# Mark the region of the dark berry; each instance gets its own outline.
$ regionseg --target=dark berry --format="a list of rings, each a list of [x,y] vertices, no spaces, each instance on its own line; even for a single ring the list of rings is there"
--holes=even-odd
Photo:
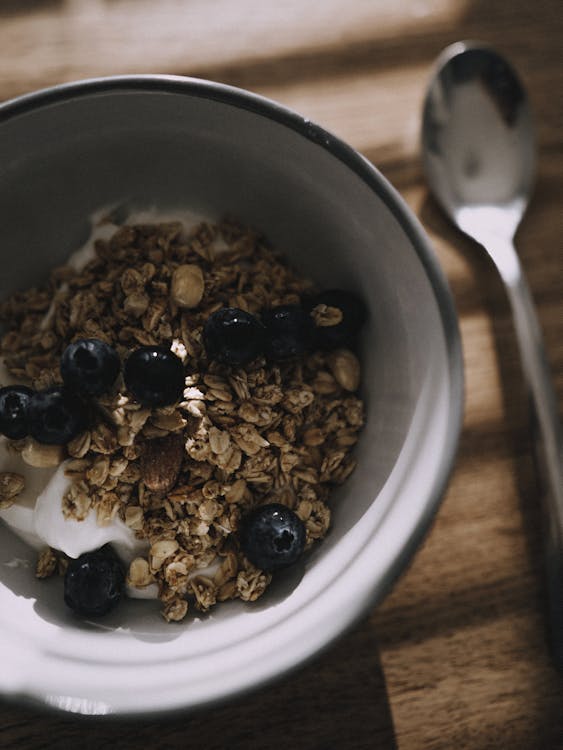
[[[63,386],[57,386],[34,393],[30,400],[28,408],[29,432],[38,442],[46,444],[61,445],[68,443],[88,426],[88,415],[86,407],[80,398]]]
[[[0,388],[0,433],[11,439],[16,440],[24,438],[29,434],[28,413],[28,406],[33,393],[31,389],[21,385]]]
[[[181,398],[185,385],[185,374],[182,362],[172,351],[162,346],[143,346],[132,353],[127,360],[124,367],[124,377],[125,383],[130,392],[142,405],[152,407],[159,407],[173,404]]]
[[[341,311],[342,319],[333,325],[315,325],[315,343],[318,348],[326,350],[349,346],[354,340],[367,317],[367,311],[363,301],[351,292],[337,289],[324,290],[314,297],[307,300],[305,307],[310,314],[317,306],[321,305]]]
[[[298,516],[289,508],[281,504],[273,503],[258,507],[251,511],[243,518],[240,537],[241,548],[248,559],[258,568],[265,571],[270,571],[292,565],[301,555],[305,545],[306,536],[304,524]]]
[[[123,592],[125,580],[124,570],[117,556],[108,545],[97,550],[84,553],[76,559],[70,561],[64,579],[64,601],[76,614],[86,617],[99,617],[105,615],[118,604]]]
[[[282,361],[301,356],[311,347],[313,335],[313,322],[311,316],[298,305],[284,305],[265,310],[262,314],[262,318],[266,331],[264,350],[267,358],[273,361]]]
[[[205,348],[209,359],[216,360],[223,364],[238,367],[249,363],[262,353],[264,344],[264,326],[256,317],[245,311],[230,307],[225,307],[212,314],[205,323],[203,334]]]
[[[120,359],[116,351],[109,344],[97,339],[80,339],[70,344],[63,353],[61,360],[60,368],[63,381],[67,387],[77,392],[90,396],[98,396],[109,390],[118,376],[120,368]]]

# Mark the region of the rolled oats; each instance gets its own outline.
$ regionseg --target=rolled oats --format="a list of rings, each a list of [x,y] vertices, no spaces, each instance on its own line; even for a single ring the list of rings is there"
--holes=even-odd
[[[86,478],[91,485],[102,486],[106,480],[109,474],[110,460],[107,455],[98,455],[86,472]]]
[[[176,597],[166,603],[162,611],[162,615],[167,622],[178,622],[185,618],[188,610],[188,603],[186,599],[181,597]]]
[[[55,574],[58,568],[58,556],[52,548],[48,547],[39,554],[36,566],[36,571],[35,573],[37,578],[47,578]]]
[[[140,531],[143,527],[143,520],[144,516],[142,506],[128,505],[125,509],[124,514],[125,518],[124,519],[126,525],[133,530]]]
[[[127,576],[127,583],[131,586],[138,588],[143,588],[154,582],[155,579],[150,570],[149,565],[147,560],[139,557],[134,559],[130,564]]]
[[[213,453],[218,455],[224,453],[230,449],[231,437],[228,431],[224,430],[221,430],[214,426],[209,428],[209,445]]]
[[[312,427],[305,430],[303,434],[303,441],[305,445],[310,446],[317,446],[322,444],[325,442],[326,436],[323,429],[319,427]]]
[[[117,515],[120,505],[120,500],[116,493],[107,490],[98,501],[96,505],[96,510],[97,522],[99,526],[106,526],[110,525]]]
[[[125,298],[123,305],[124,312],[134,318],[139,318],[146,312],[149,305],[149,298],[144,292],[134,292]]]
[[[245,479],[237,479],[228,489],[225,493],[225,498],[227,502],[235,504],[241,502],[245,494],[247,487]]]
[[[88,488],[83,481],[72,484],[63,496],[62,503],[62,511],[65,518],[79,521],[83,521],[89,514],[92,503],[92,498],[89,493]]]
[[[90,448],[91,438],[90,431],[85,432],[80,434],[70,442],[67,445],[67,451],[70,456],[76,458],[83,458],[88,452]]]
[[[226,582],[234,579],[238,571],[238,563],[237,556],[233,551],[229,551],[222,562],[218,570],[213,577],[213,581],[219,588]]]
[[[343,316],[342,312],[340,309],[322,304],[318,304],[311,312],[311,316],[317,326],[324,327],[328,327],[337,325],[342,322]]]
[[[19,474],[12,472],[0,472],[0,509],[4,509],[10,507],[13,505],[18,495],[23,491],[25,484],[24,477]]]
[[[248,563],[246,567],[238,573],[236,580],[236,591],[241,600],[249,602],[254,601],[260,597],[264,592],[271,580],[271,574],[261,571]]]
[[[165,560],[171,556],[178,550],[179,546],[178,542],[176,540],[166,539],[152,543],[149,554],[149,559],[151,571],[155,572],[161,568]]]
[[[219,586],[217,593],[217,601],[221,602],[236,598],[238,592],[237,587],[237,582],[235,578],[226,582]]]

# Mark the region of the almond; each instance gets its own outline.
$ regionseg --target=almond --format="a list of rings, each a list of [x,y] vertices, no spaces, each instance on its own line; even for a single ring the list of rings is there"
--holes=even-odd
[[[185,264],[177,267],[172,274],[171,291],[171,295],[172,299],[178,307],[188,309],[197,307],[203,296],[205,285],[203,273],[200,267],[194,264]]]
[[[48,468],[57,466],[64,460],[64,450],[62,446],[58,445],[53,445],[41,444],[30,438],[29,437],[22,451],[21,455],[24,461],[29,465],[38,468]]]
[[[344,349],[339,349],[330,353],[328,357],[328,363],[333,376],[339,385],[347,391],[353,392],[358,389],[360,381],[360,365],[358,359],[351,351]]]
[[[150,440],[145,444],[141,458],[141,477],[148,489],[155,491],[168,492],[175,484],[179,475],[184,455],[184,446],[182,436],[175,434],[170,434],[165,437]]]

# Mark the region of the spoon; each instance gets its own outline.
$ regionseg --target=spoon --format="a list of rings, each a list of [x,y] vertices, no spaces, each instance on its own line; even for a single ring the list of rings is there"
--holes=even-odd
[[[439,58],[424,103],[422,133],[423,162],[428,182],[437,201],[455,225],[484,248],[496,266],[505,286],[512,311],[524,375],[530,392],[534,419],[534,444],[543,481],[545,496],[542,506],[545,525],[545,549],[550,639],[553,658],[559,669],[563,668],[563,441],[556,400],[534,304],[514,244],[514,237],[527,207],[533,186],[535,162],[535,146],[530,108],[524,88],[512,68],[498,53],[478,43],[458,42],[445,49]]]

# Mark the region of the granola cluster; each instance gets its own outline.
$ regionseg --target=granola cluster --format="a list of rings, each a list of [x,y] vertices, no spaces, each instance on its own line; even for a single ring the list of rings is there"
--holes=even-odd
[[[81,338],[97,338],[114,346],[123,360],[139,345],[166,345],[184,361],[187,374],[183,399],[176,405],[152,409],[143,407],[129,396],[120,375],[111,393],[98,399],[95,426],[70,442],[65,448],[39,445],[30,439],[11,443],[31,465],[55,465],[66,457],[71,486],[62,499],[63,514],[78,521],[95,512],[99,524],[106,525],[118,517],[150,546],[147,556],[135,559],[128,568],[128,584],[142,588],[156,581],[166,620],[182,620],[190,602],[204,612],[217,602],[235,598],[254,602],[268,586],[271,575],[254,567],[239,549],[236,534],[242,516],[253,506],[275,501],[291,507],[306,525],[306,548],[326,535],[331,518],[327,500],[333,486],[343,483],[355,467],[351,452],[363,423],[363,404],[356,394],[360,376],[359,362],[352,351],[314,352],[299,361],[273,365],[260,358],[241,370],[208,361],[202,342],[202,329],[210,314],[226,305],[256,313],[275,305],[299,303],[312,289],[311,283],[299,277],[259,234],[228,219],[215,226],[204,222],[187,234],[180,223],[123,226],[108,240],[97,240],[95,258],[79,271],[63,266],[52,273],[48,287],[19,293],[0,306],[0,318],[10,327],[1,340],[0,352],[11,375],[40,389],[60,382],[59,359],[67,344]],[[37,573],[43,577],[65,568],[52,550],[41,554]],[[17,502],[18,480],[11,476],[0,481],[0,502]],[[317,318],[330,325],[331,308],[315,310]],[[215,561],[213,573],[204,570]]]

